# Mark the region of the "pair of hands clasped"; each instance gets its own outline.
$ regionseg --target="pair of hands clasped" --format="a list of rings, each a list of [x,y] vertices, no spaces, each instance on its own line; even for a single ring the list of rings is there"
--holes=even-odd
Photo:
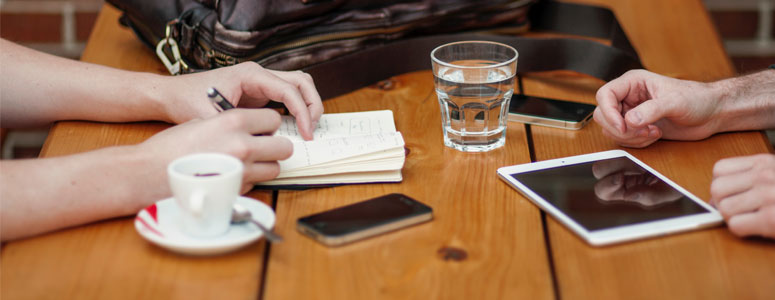
[[[596,97],[599,105],[594,114],[595,121],[601,125],[604,134],[625,147],[646,147],[661,138],[675,140],[700,140],[719,132],[727,131],[775,128],[775,70],[768,70],[747,76],[710,83],[705,83],[674,79],[642,70],[633,70],[606,84],[598,90]],[[758,154],[750,156],[729,158],[718,161],[714,167],[711,188],[711,203],[719,209],[733,233],[740,236],[757,235],[775,238],[775,154]]]

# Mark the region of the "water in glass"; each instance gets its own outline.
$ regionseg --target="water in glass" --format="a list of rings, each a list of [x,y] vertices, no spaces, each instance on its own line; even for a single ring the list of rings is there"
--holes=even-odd
[[[441,111],[444,140],[445,145],[461,151],[472,152],[488,151],[504,145],[506,130],[508,109],[514,86],[514,75],[508,65],[500,68],[484,69],[473,69],[441,67],[434,75],[436,92],[438,97]],[[455,66],[472,66],[495,65],[496,61],[476,60],[453,61]]]

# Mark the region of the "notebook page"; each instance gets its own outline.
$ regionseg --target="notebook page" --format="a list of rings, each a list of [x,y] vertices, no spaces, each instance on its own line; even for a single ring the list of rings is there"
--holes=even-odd
[[[387,132],[396,132],[392,111],[388,110],[382,110],[378,111],[373,111],[346,113],[323,114],[320,119],[314,133],[314,140],[336,138],[360,135],[366,135]],[[293,116],[282,116],[282,122],[275,135],[289,138],[292,141],[303,141]]]
[[[368,135],[351,136],[328,139],[324,139],[302,142],[293,142],[294,147],[294,151],[291,157],[285,160],[279,162],[281,171],[290,170],[329,162],[360,155],[367,154],[404,146],[404,141],[400,132],[388,132]]]

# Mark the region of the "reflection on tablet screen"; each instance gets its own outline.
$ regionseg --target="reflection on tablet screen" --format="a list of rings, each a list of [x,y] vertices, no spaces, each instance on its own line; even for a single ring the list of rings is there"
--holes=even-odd
[[[708,211],[626,157],[609,159],[510,175],[589,231],[689,215],[708,212]]]

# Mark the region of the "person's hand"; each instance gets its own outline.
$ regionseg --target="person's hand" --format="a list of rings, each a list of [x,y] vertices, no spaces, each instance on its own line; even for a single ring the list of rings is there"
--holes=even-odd
[[[269,109],[233,109],[205,119],[197,119],[172,127],[153,136],[137,146],[140,153],[146,157],[149,167],[161,172],[173,160],[184,155],[203,152],[218,152],[231,155],[241,160],[245,164],[243,179],[243,193],[248,191],[257,182],[273,179],[279,174],[280,170],[278,160],[286,159],[291,156],[293,149],[291,142],[287,138],[270,136],[280,125],[280,116],[276,111]]]
[[[659,204],[671,202],[680,199],[683,195],[652,174],[626,160],[619,160],[615,159],[595,162],[592,167],[593,175],[599,180],[594,186],[594,190],[597,197],[605,201],[626,201],[636,203],[645,207],[651,207]]]
[[[310,141],[313,137],[313,131],[323,111],[321,99],[309,74],[298,71],[287,72],[265,69],[253,62],[246,62],[237,65],[208,71],[169,78],[164,88],[171,89],[168,94],[171,99],[166,110],[171,121],[175,123],[182,123],[191,119],[211,116],[217,112],[207,97],[207,91],[210,87],[214,87],[236,107],[255,108],[264,106],[270,101],[282,102],[296,119],[302,137]]]
[[[670,78],[643,70],[632,70],[602,86],[597,92],[596,97],[598,105],[594,113],[594,119],[603,129],[603,133],[624,147],[645,147],[661,138],[677,140],[696,140],[705,138],[717,132],[718,125],[715,116],[721,109],[719,96],[711,84]]]
[[[775,239],[775,154],[759,154],[750,156],[722,159],[715,164],[713,171],[713,180],[711,186],[711,202],[723,215],[731,232],[739,236],[758,235]]]

